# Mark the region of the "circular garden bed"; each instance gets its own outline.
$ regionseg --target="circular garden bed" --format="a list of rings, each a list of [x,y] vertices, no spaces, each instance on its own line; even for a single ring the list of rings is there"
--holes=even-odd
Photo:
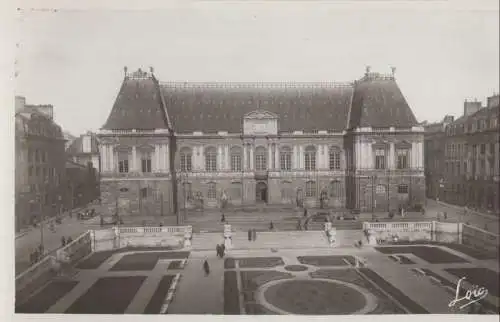
[[[285,270],[295,272],[305,271],[309,269],[305,266],[301,265],[288,265],[284,267]]]
[[[276,313],[285,314],[325,315],[336,314],[362,314],[367,313],[374,309],[376,305],[369,294],[360,287],[340,281],[332,280],[309,280],[296,279],[292,280],[282,280],[269,283],[267,288],[262,293],[264,305]]]

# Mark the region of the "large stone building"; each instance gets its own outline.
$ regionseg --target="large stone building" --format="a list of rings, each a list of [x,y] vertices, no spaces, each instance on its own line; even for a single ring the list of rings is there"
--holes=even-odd
[[[96,169],[98,173],[100,170],[100,156],[98,148],[98,143],[97,136],[93,132],[88,132],[85,134],[81,135],[77,138],[74,138],[70,145],[67,147],[66,152],[69,159],[76,163],[86,166],[90,163],[91,167]]]
[[[27,105],[24,97],[16,97],[15,132],[16,165],[15,172],[16,230],[37,221],[43,216],[52,216],[58,213],[64,201],[65,191],[61,184],[65,179],[65,164],[66,158],[64,148],[65,142],[60,126],[53,121],[53,105]]]
[[[108,118],[99,133],[101,161],[101,191],[104,204],[108,205],[109,213],[154,215],[176,213],[178,208],[217,208],[223,206],[265,204],[319,206],[342,209],[358,209],[362,211],[397,209],[398,205],[415,205],[424,203],[423,132],[392,75],[383,75],[367,71],[362,79],[348,83],[161,83],[151,72],[137,71],[129,74],[125,68],[125,77]]]
[[[435,195],[443,201],[457,205],[473,207],[481,210],[496,213],[500,213],[499,202],[500,197],[499,190],[500,179],[499,140],[499,95],[495,95],[488,98],[487,104],[483,107],[481,102],[475,101],[465,101],[464,106],[464,112],[462,117],[446,125],[441,141],[434,140],[434,142],[444,149],[441,154],[427,153],[427,159],[432,160],[438,160],[443,166],[440,172],[436,172],[429,176],[428,180],[432,182],[440,182]]]

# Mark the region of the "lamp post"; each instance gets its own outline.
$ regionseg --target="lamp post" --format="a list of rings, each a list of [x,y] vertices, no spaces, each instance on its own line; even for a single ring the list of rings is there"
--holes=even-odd
[[[375,208],[375,186],[376,176],[374,175],[372,175],[372,220],[375,220],[375,216],[374,212]]]
[[[188,175],[186,171],[180,170],[176,172],[176,178],[177,184],[182,184],[183,186],[183,195],[184,215],[182,218],[178,206],[177,209],[177,225],[179,225],[184,222],[184,221],[187,217],[186,196],[186,189],[185,185],[187,176]]]

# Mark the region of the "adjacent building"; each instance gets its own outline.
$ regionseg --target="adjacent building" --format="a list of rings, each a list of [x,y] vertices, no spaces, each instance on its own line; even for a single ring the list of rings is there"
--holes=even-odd
[[[69,159],[76,163],[86,166],[90,163],[91,167],[96,169],[98,173],[100,170],[100,157],[98,147],[98,143],[96,134],[89,131],[85,134],[79,136],[78,138],[74,138],[73,140],[66,150]]]
[[[86,165],[69,160],[67,160],[65,165],[66,171],[66,176],[65,189],[66,193],[65,204],[65,208],[68,209],[79,208],[99,198],[99,175],[97,169],[95,169],[89,161]]]
[[[499,171],[500,167],[499,154],[499,94],[489,97],[485,106],[479,101],[465,101],[463,116],[445,125],[443,131],[435,138],[436,134],[430,132],[426,134],[429,145],[437,145],[443,150],[439,153],[428,148],[426,155],[426,164],[440,163],[441,167],[433,172],[428,172],[427,182],[440,183],[433,186],[433,195],[446,202],[462,206],[466,206],[493,213],[500,214],[499,201],[500,197],[499,190]]]
[[[41,217],[52,216],[58,213],[63,203],[64,190],[61,185],[65,178],[65,167],[66,157],[64,149],[65,141],[60,126],[53,121],[53,105],[27,105],[24,97],[16,97],[15,132],[16,166],[15,170],[16,230],[31,223],[39,221]]]
[[[152,215],[177,213],[180,208],[214,208],[258,204],[297,205],[366,211],[397,209],[400,205],[411,206],[424,204],[425,185],[423,156],[424,133],[398,86],[393,74],[384,75],[367,71],[361,79],[346,83],[230,83],[189,83],[160,82],[152,73],[139,70],[130,74],[125,67],[125,76],[108,118],[98,133],[100,159],[102,203],[108,206],[108,215],[118,211],[120,215]]]

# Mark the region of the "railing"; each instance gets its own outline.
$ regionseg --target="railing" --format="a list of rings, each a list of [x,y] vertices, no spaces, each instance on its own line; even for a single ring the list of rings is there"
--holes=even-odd
[[[54,261],[54,257],[50,256],[47,256],[39,262],[29,268],[17,276],[15,282],[16,288],[20,287],[28,282],[32,281],[34,276],[41,272],[44,272],[51,269],[53,267]]]
[[[183,233],[190,227],[188,226],[171,226],[167,227],[122,227],[118,228],[118,233],[121,234],[131,234],[131,233],[135,234],[140,233],[140,234],[153,233]]]
[[[431,231],[433,228],[433,222],[394,222],[378,223],[364,222],[363,225],[363,229],[372,230],[377,232],[386,231],[418,231],[427,230]]]

